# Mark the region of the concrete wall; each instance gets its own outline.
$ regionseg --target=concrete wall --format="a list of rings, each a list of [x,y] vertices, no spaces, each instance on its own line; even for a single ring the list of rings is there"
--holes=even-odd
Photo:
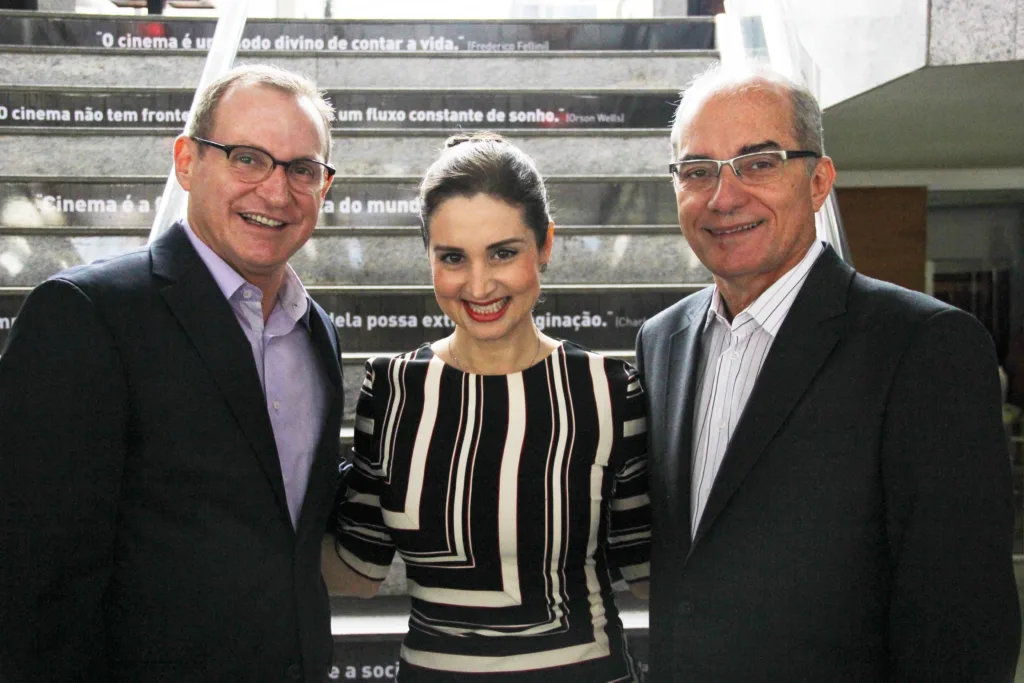
[[[1024,59],[1024,0],[931,0],[930,17],[929,64],[934,66],[1018,60]]]

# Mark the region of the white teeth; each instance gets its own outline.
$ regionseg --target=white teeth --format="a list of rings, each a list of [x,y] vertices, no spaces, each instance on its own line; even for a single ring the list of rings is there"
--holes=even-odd
[[[259,214],[247,213],[242,213],[241,216],[247,220],[258,224],[270,227],[279,227],[285,224],[283,221],[278,221]]]
[[[755,222],[730,229],[716,231],[712,229],[708,229],[709,231],[719,235],[728,235],[752,229],[760,225],[763,221],[757,221]]]
[[[470,302],[466,302],[472,312],[481,315],[487,315],[495,313],[501,309],[505,304],[507,299],[501,299],[486,306],[479,306]]]

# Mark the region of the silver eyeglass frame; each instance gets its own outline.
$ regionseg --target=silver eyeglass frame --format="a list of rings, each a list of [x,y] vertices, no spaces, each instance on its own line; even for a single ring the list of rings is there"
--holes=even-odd
[[[695,158],[669,164],[669,173],[680,185],[684,182],[678,178],[678,172],[680,168],[690,163],[713,163],[717,165],[715,171],[709,178],[717,181],[720,177],[723,166],[728,165],[733,171],[734,175],[744,183],[748,184],[736,165],[737,161],[755,156],[770,155],[777,156],[784,162],[791,159],[802,158],[821,158],[820,154],[807,150],[765,150],[741,155],[725,160],[720,160],[708,158]]]

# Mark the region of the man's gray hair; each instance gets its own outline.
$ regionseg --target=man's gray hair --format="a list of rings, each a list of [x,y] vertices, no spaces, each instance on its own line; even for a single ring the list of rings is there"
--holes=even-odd
[[[692,79],[681,94],[681,100],[674,116],[671,135],[673,162],[680,158],[683,130],[699,109],[708,99],[719,94],[736,94],[757,89],[778,91],[790,100],[794,139],[800,149],[816,152],[819,156],[824,155],[822,112],[814,95],[804,86],[764,65],[748,62],[738,65],[726,67],[718,63]],[[808,167],[813,169],[816,159],[808,159]]]
[[[218,105],[232,87],[262,86],[309,100],[319,116],[320,131],[324,146],[323,151],[324,161],[329,161],[331,148],[331,125],[334,118],[334,107],[326,100],[313,81],[304,76],[269,65],[253,64],[236,67],[207,86],[199,96],[187,126],[186,135],[209,139]]]

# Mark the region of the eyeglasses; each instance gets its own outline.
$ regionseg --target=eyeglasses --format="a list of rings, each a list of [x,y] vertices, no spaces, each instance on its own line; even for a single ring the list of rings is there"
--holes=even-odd
[[[193,136],[189,136],[196,142],[221,150],[226,154],[230,169],[239,180],[248,183],[259,183],[269,177],[276,166],[283,166],[288,181],[292,188],[298,191],[320,191],[326,182],[335,174],[336,170],[327,164],[312,159],[302,158],[289,161],[279,161],[261,149],[239,145],[226,145]]]
[[[697,192],[709,190],[715,187],[723,166],[729,165],[738,179],[744,184],[753,186],[769,184],[780,179],[787,159],[816,157],[821,156],[814,151],[802,151],[773,150],[742,155],[726,160],[698,159],[674,163],[669,165],[670,174],[676,178],[680,188],[686,191]]]

